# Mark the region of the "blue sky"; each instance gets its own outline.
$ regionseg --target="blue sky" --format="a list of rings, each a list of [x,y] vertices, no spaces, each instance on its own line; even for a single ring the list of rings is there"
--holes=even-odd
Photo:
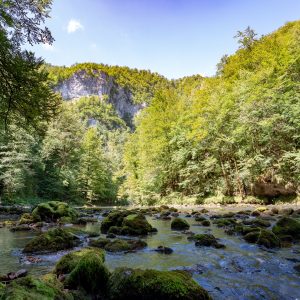
[[[215,66],[223,54],[232,54],[237,48],[237,44],[233,37],[238,30],[243,30],[249,25],[259,34],[266,34],[275,30],[286,22],[299,19],[300,15],[300,0],[134,0],[54,0],[51,13],[51,18],[46,22],[55,39],[54,45],[38,45],[33,47],[37,55],[44,57],[47,62],[57,65],[71,65],[77,62],[94,62],[115,65],[124,65],[141,69],[149,69],[170,78],[177,78],[194,74],[213,75],[215,71]]]

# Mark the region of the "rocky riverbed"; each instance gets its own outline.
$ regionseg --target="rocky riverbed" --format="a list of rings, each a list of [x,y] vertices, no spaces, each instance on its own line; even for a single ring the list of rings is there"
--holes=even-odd
[[[296,206],[267,206],[211,207],[175,208],[164,206],[152,208],[112,208],[108,207],[80,208],[74,209],[54,202],[49,206],[40,206],[34,210],[18,211],[1,209],[0,248],[1,276],[24,269],[31,275],[37,277],[50,273],[59,259],[70,252],[88,247],[105,252],[105,265],[110,273],[120,267],[144,270],[151,269],[162,271],[181,270],[190,275],[214,299],[296,299],[300,297],[300,226],[300,209]]]

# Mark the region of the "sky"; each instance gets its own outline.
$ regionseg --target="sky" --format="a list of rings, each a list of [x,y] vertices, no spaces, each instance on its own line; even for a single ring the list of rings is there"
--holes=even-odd
[[[248,25],[260,35],[270,33],[286,23],[300,18],[300,0],[83,0],[54,0],[50,14],[51,18],[46,21],[46,25],[51,31],[55,39],[54,45],[36,45],[32,49],[47,62],[56,65],[63,65],[67,66],[81,62],[94,62],[149,70],[160,73],[170,79],[197,74],[210,76],[215,73],[216,65],[224,54],[233,54],[238,47],[237,41],[233,38],[238,30],[244,30]]]

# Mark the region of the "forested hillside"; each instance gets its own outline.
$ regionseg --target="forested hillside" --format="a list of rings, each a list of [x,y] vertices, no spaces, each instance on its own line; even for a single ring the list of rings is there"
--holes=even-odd
[[[300,21],[288,23],[272,34],[256,39],[255,33],[249,28],[243,32],[239,32],[237,36],[240,47],[234,55],[223,57],[218,67],[217,75],[212,78],[179,81],[179,86],[185,84],[184,88],[163,90],[155,96],[150,106],[138,117],[136,132],[131,135],[125,147],[125,166],[127,177],[121,191],[130,198],[142,203],[154,203],[161,200],[185,203],[185,199],[200,203],[207,197],[216,197],[223,202],[234,201],[230,196],[237,196],[241,199],[251,196],[266,197],[268,201],[280,196],[296,195],[300,177],[300,104],[299,100],[300,48]]]
[[[226,55],[221,59],[216,76],[208,78],[197,75],[171,81],[155,73],[123,67],[89,63],[64,67],[36,64],[42,77],[49,71],[48,83],[52,90],[76,74],[90,79],[104,75],[106,82],[111,82],[110,89],[102,91],[64,103],[60,97],[47,90],[45,105],[50,106],[43,112],[49,121],[37,120],[37,126],[23,126],[26,122],[26,114],[21,119],[5,117],[5,122],[1,124],[0,169],[0,196],[3,201],[26,203],[46,199],[61,199],[69,202],[118,203],[128,202],[146,204],[165,202],[174,203],[231,202],[237,199],[247,201],[253,197],[262,197],[268,201],[284,196],[295,197],[299,191],[300,167],[300,115],[299,92],[300,57],[300,21],[289,23],[273,33],[258,39],[251,29],[238,33],[237,37],[240,48],[231,56]],[[132,105],[142,104],[133,120],[128,121],[118,110],[111,94],[115,89],[122,89]],[[32,111],[32,116],[28,116],[29,121],[37,117],[38,112]],[[12,111],[16,116],[23,112],[16,109]],[[124,98],[117,99],[122,108]]]

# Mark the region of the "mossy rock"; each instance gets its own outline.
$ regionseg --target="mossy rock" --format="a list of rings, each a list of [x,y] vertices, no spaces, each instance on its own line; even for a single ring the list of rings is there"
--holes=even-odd
[[[120,235],[132,235],[130,236],[146,235],[151,232],[154,232],[154,228],[149,224],[144,215],[138,213],[134,213],[131,211],[113,211],[102,221],[101,226],[101,233],[112,233]]]
[[[236,224],[236,220],[235,219],[221,218],[220,219],[216,219],[216,220],[212,222],[217,225],[215,226],[222,228],[220,227],[225,227],[232,226]]]
[[[107,286],[110,274],[103,262],[102,256],[93,251],[82,255],[74,268],[66,278],[64,285],[72,289],[84,289],[88,294],[100,296],[106,294]]]
[[[195,216],[195,221],[200,222],[204,221],[207,219],[205,217],[198,215]]]
[[[35,222],[35,220],[33,216],[31,215],[33,214],[28,213],[24,213],[21,217],[19,221],[20,226],[21,225],[26,224],[31,224]]]
[[[15,280],[9,284],[3,289],[0,290],[1,299],[10,300],[23,300],[27,299],[34,300],[58,300],[56,299],[65,300],[71,300],[74,298],[69,294],[65,293],[64,291],[57,287],[52,284],[45,282],[42,280],[34,278],[30,276],[29,276]]]
[[[23,224],[21,225],[17,225],[10,228],[10,231],[13,232],[25,231],[29,231],[34,230],[34,228],[29,226],[28,224]]]
[[[110,277],[109,286],[109,299],[114,300],[141,300],[139,299],[148,300],[173,300],[177,299],[184,300],[206,300],[211,299],[208,293],[191,278],[191,276],[184,272],[178,271],[168,271],[146,270],[122,268],[114,271]]]
[[[101,249],[93,248],[83,248],[83,249],[76,251],[71,252],[63,256],[56,264],[53,272],[57,275],[68,274],[75,268],[82,257],[86,255],[93,254],[97,255],[102,262],[106,261],[105,260],[105,253]]]
[[[209,220],[203,220],[201,223],[202,226],[209,227],[211,224]]]
[[[188,236],[188,240],[192,240],[195,241],[195,246],[196,246],[203,247],[201,246],[210,247],[214,247],[218,249],[221,248],[225,248],[225,245],[218,243],[217,239],[211,234],[196,234],[196,235],[189,237]]]
[[[112,211],[104,218],[101,224],[101,233],[107,233],[110,228],[110,227],[114,226],[118,227],[122,227],[123,219],[131,213],[128,211]]]
[[[32,212],[32,216],[36,222],[39,221],[51,222],[55,222],[60,219],[63,218],[69,218],[70,221],[74,221],[77,217],[78,216],[77,212],[66,203],[64,202],[54,201],[50,201],[48,202],[40,203]]]
[[[280,239],[271,231],[262,229],[258,231],[253,231],[246,234],[244,237],[245,240],[250,243],[253,243],[264,246],[267,248],[273,248],[280,247]]]
[[[256,219],[245,220],[244,219],[243,224],[248,225],[252,225],[257,227],[266,228],[271,226],[271,224],[268,220],[264,220],[260,218],[254,218]]]
[[[130,214],[123,219],[122,225],[123,229],[122,231],[123,235],[124,233],[128,235],[146,235],[151,232],[152,232],[152,227],[146,219],[144,215],[140,214]],[[124,226],[126,229],[125,233],[124,231]]]
[[[122,227],[116,226],[111,226],[108,231],[107,233],[109,234],[113,234],[120,235],[122,234]]]
[[[286,217],[284,217],[277,221],[277,222],[272,229],[273,233],[277,235],[278,237],[287,236],[292,236],[295,240],[299,240],[300,238],[300,222],[294,219]]]
[[[117,239],[111,240],[102,238],[98,238],[100,239],[90,241],[89,245],[93,247],[98,247],[103,249],[109,252],[113,252],[132,251],[139,250],[144,248],[147,247],[147,243],[141,240],[125,240]]]
[[[190,226],[187,221],[181,218],[176,218],[172,220],[171,225],[171,229],[174,230],[186,230],[190,228]]]
[[[79,239],[67,231],[63,229],[59,228],[54,228],[35,237],[27,243],[23,251],[25,253],[42,253],[53,252],[72,248],[79,244]]]

